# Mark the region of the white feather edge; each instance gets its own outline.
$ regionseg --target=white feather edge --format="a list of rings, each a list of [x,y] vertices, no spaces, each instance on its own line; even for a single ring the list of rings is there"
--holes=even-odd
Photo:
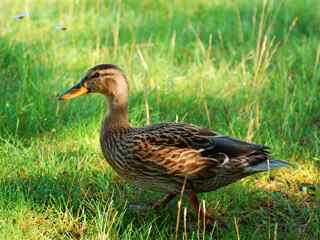
[[[268,160],[266,161],[265,161],[253,166],[249,166],[245,167],[245,171],[248,172],[261,172],[271,170],[278,168],[290,167],[290,164],[284,161],[278,160]]]

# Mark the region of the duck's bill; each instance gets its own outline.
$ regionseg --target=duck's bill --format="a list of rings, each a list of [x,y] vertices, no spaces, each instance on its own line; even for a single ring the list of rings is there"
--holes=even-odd
[[[78,83],[64,93],[59,96],[58,99],[61,100],[67,100],[83,95],[88,93],[89,91],[89,89],[81,85],[81,83]]]

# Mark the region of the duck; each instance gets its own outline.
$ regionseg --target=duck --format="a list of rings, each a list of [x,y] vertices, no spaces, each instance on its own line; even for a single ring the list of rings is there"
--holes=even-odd
[[[155,124],[137,128],[130,125],[128,115],[128,104],[129,86],[127,78],[124,73],[116,64],[99,64],[89,69],[79,82],[59,96],[59,100],[66,100],[93,93],[99,93],[105,96],[107,103],[107,113],[102,123],[100,134],[100,143],[103,155],[108,163],[118,175],[126,181],[135,185],[144,190],[149,190],[163,193],[164,197],[154,203],[152,207],[158,209],[165,206],[173,199],[183,192],[188,198],[192,207],[199,216],[209,222],[214,222],[212,216],[208,214],[199,202],[197,194],[214,191],[237,181],[245,177],[258,173],[289,166],[288,162],[272,159],[269,147],[261,144],[250,143],[236,138],[220,134],[209,129],[186,123],[171,122]]]

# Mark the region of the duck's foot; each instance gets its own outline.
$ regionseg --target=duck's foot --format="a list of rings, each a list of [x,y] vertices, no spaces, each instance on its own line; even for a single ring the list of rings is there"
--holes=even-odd
[[[148,215],[147,214],[150,210],[154,210],[158,211],[161,207],[165,207],[176,195],[175,193],[168,193],[162,198],[156,202],[151,206],[136,204],[137,203],[132,203],[128,204],[128,209],[132,210],[136,212],[141,213],[144,215]]]
[[[214,216],[214,217],[208,214],[200,205],[197,197],[195,193],[191,192],[189,195],[189,200],[192,206],[196,212],[200,220],[205,223],[206,228],[211,231],[212,230],[213,230],[218,226],[221,228],[225,229],[227,228],[227,224],[224,221],[224,220],[216,216]]]
[[[172,200],[176,197],[176,193],[169,193],[167,194],[162,198],[153,204],[152,208],[156,210],[158,210],[162,207],[164,207]]]

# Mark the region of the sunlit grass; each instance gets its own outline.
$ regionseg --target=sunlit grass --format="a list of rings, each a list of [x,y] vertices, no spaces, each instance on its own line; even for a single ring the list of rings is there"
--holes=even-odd
[[[320,47],[319,42],[320,6],[316,0],[261,1],[142,1],[16,1],[3,0],[0,4],[0,227],[1,239],[171,239],[178,238],[198,239],[214,237],[221,239],[317,239],[320,235],[320,195],[319,191],[320,135],[320,97]],[[176,233],[177,200],[159,214],[150,212],[143,215],[128,208],[128,203],[150,204],[160,196],[156,193],[144,192],[122,181],[107,165],[101,153],[98,140],[100,124],[106,110],[105,100],[100,96],[88,96],[65,103],[57,102],[56,95],[77,81],[88,68],[97,63],[116,63],[126,72],[130,85],[129,113],[132,126],[144,126],[147,122],[184,121],[207,127],[222,133],[271,146],[275,158],[289,161],[293,168],[251,177],[212,193],[202,194],[207,209],[223,217],[230,229],[225,230],[217,226],[216,231],[203,233],[199,227],[196,215],[190,211],[186,201],[182,200],[180,231]],[[183,219],[186,207],[187,219]]]

